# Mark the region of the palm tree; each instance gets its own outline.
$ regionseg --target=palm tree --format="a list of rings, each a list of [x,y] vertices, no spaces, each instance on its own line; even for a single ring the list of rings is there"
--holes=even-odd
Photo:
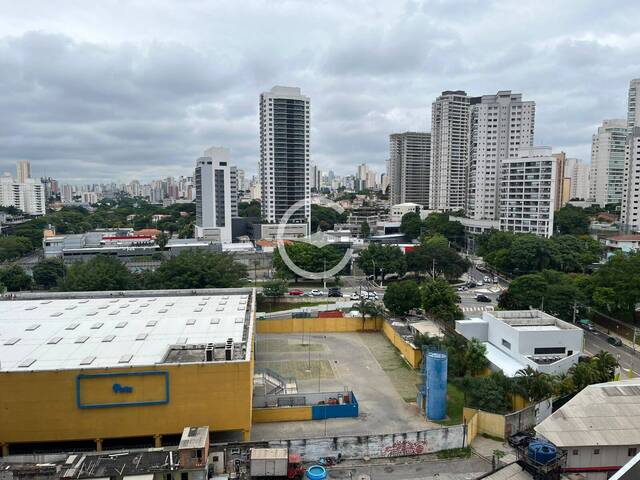
[[[580,362],[575,364],[570,368],[568,373],[571,375],[574,386],[577,391],[581,390],[592,384],[599,383],[600,379],[599,373],[596,369],[594,364],[590,362]]]
[[[552,377],[545,373],[534,370],[531,366],[527,366],[525,369],[521,369],[516,372],[516,383],[530,402],[537,402],[545,399],[552,395],[553,391],[553,384]]]
[[[489,362],[486,356],[486,346],[477,339],[473,338],[468,344],[465,359],[467,371],[473,376],[475,376],[482,372],[485,368],[489,366]]]
[[[602,350],[600,352],[592,357],[590,363],[592,364],[596,371],[600,382],[607,382],[613,380],[615,375],[615,370],[619,364],[616,358],[609,352]]]

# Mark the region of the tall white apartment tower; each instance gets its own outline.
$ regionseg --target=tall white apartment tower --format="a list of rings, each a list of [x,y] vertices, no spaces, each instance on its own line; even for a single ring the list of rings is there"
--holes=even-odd
[[[16,166],[17,174],[17,183],[26,183],[27,179],[31,178],[31,166],[29,161],[25,160],[18,161]]]
[[[228,149],[223,147],[211,147],[204,152],[204,156],[198,159],[195,170],[196,206],[196,218],[195,237],[223,243],[232,243],[232,220],[234,207],[237,213],[237,169],[230,165],[230,153]],[[232,187],[235,183],[236,193],[234,197]]]
[[[635,126],[629,133],[626,145],[625,155],[624,178],[624,188],[622,197],[621,212],[621,224],[625,230],[635,232],[640,232],[640,126]]]
[[[516,158],[520,148],[533,146],[534,136],[535,112],[535,102],[522,100],[522,94],[515,94],[510,91],[500,91],[495,95],[487,95],[472,98],[470,102],[470,144],[466,217],[482,220],[497,220],[499,215],[499,196],[501,164],[506,158]]]
[[[601,206],[612,203],[620,203],[622,196],[625,158],[625,146],[627,134],[627,121],[623,119],[612,119],[603,121],[596,134],[592,136],[591,167],[591,175],[590,198],[596,203]]]
[[[531,233],[541,236],[550,237],[553,233],[553,224],[556,189],[557,162],[550,147],[530,147],[519,150],[518,158],[506,158],[502,163],[500,181],[500,199],[499,230],[504,231],[509,231],[517,233]]]
[[[630,133],[632,133],[632,129],[636,126],[640,126],[640,78],[630,81],[628,96],[628,108],[627,125]]]
[[[470,98],[464,91],[444,91],[432,105],[432,115],[429,208],[436,210],[457,210],[465,208],[466,189],[467,185],[466,174],[469,150]]]
[[[587,200],[589,197],[590,167],[581,160],[576,158],[567,158],[565,162],[564,174],[569,180],[569,200],[576,199]]]
[[[310,101],[309,97],[302,95],[299,88],[276,86],[260,95],[260,166],[259,170],[262,200],[262,213],[267,222],[279,223],[287,210],[298,201],[305,200],[304,208],[299,209],[289,218],[289,223],[309,223],[310,219]]]
[[[0,176],[0,206],[8,207],[12,206],[29,215],[44,215],[46,212],[46,197],[44,185],[36,179],[28,178],[23,182],[16,181],[9,173]]]
[[[429,207],[430,167],[431,134],[424,132],[405,132],[390,135],[390,157],[388,166],[391,205],[409,202]]]

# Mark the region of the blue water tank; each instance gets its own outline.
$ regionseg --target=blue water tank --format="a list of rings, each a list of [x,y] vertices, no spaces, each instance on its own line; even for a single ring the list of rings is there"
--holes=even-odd
[[[447,413],[447,373],[448,357],[446,352],[440,351],[427,351],[425,375],[426,379],[426,393],[427,399],[426,404],[426,414],[429,419],[436,420],[441,420],[445,418]]]
[[[538,440],[534,440],[529,444],[528,449],[528,457],[533,460],[540,464],[546,465],[556,459],[557,451],[556,446],[551,443],[544,441]]]

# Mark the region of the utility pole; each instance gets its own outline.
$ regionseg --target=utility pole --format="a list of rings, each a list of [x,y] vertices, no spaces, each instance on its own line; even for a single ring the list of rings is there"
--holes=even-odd
[[[326,257],[322,260],[324,260],[323,280],[323,288],[325,291],[327,287],[326,284]]]
[[[436,258],[432,259],[432,279],[436,280],[435,279],[435,259]]]
[[[574,300],[573,309],[573,322],[575,325],[576,321],[576,317],[577,305],[577,301]],[[635,330],[634,331],[635,333]]]

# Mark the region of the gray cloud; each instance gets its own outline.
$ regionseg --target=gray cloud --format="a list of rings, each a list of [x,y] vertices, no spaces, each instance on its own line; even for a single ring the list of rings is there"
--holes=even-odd
[[[300,86],[312,99],[312,158],[324,168],[345,174],[353,172],[357,163],[368,162],[381,172],[388,153],[388,135],[394,131],[429,129],[431,103],[441,90],[461,88],[476,96],[510,88],[537,102],[536,141],[588,160],[591,133],[604,118],[625,117],[627,81],[640,75],[640,35],[631,15],[620,9],[604,9],[594,0],[518,2],[467,0],[440,0],[396,2],[354,0],[322,2],[249,0],[245,2],[193,0],[154,2],[132,0],[125,11],[117,0],[94,3],[88,11],[83,1],[42,2],[27,0],[5,4],[0,12],[0,91],[0,171],[13,170],[16,159],[31,159],[33,172],[72,181],[151,179],[159,176],[189,174],[199,153],[210,144],[230,146],[235,161],[249,172],[256,172],[258,156],[258,94],[276,84]]]

